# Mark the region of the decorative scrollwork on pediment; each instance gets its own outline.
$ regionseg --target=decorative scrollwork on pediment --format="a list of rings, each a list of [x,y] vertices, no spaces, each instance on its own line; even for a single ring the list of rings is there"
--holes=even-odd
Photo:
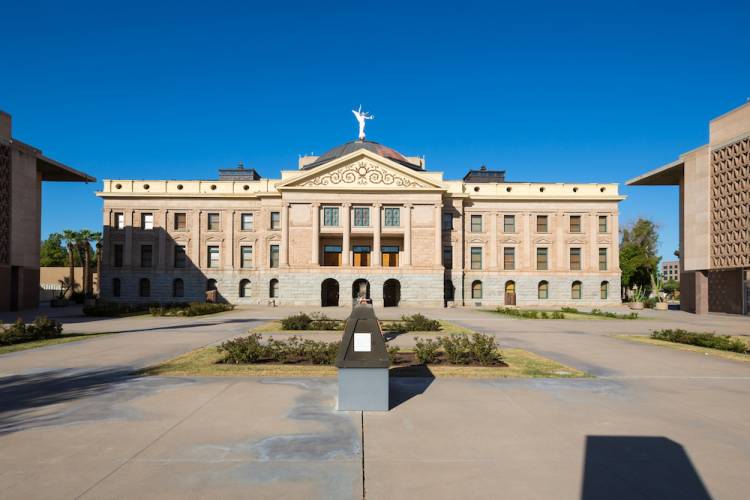
[[[396,187],[417,188],[425,187],[423,184],[411,178],[399,174],[374,163],[365,161],[361,161],[354,164],[348,165],[337,169],[323,175],[316,176],[301,184],[301,186],[317,187],[321,186],[344,185],[356,185],[360,186],[377,185],[383,185]]]

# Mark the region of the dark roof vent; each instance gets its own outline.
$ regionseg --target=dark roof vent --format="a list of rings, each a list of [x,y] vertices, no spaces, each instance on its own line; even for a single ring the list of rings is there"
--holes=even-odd
[[[261,179],[261,177],[254,168],[245,169],[244,164],[240,161],[235,169],[219,169],[219,180],[224,181],[256,181]]]
[[[489,170],[484,164],[477,170],[469,170],[467,174],[463,177],[464,182],[471,183],[501,183],[505,182],[505,170]]]

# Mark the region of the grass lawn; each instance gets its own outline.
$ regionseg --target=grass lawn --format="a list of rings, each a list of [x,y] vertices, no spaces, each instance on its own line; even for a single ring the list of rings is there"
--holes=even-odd
[[[72,333],[70,334],[63,334],[62,337],[52,339],[40,340],[4,346],[0,346],[0,354],[4,354],[42,347],[53,345],[63,344],[73,342],[89,339],[104,335],[110,335],[111,333],[78,334]]]
[[[343,329],[339,330],[331,330],[327,331],[315,330],[283,330],[281,324],[281,320],[276,321],[269,321],[249,330],[249,333],[255,333],[266,334],[273,333],[300,334],[320,332],[330,332],[343,331]],[[408,332],[425,335],[431,334],[440,335],[465,333],[470,335],[474,331],[460,326],[444,320],[439,320],[441,329],[435,332]],[[391,321],[384,321],[387,323],[391,323]]]
[[[615,338],[646,344],[668,347],[675,349],[693,352],[722,358],[737,361],[750,362],[750,355],[735,352],[709,348],[692,345],[653,339],[647,336],[627,335],[614,335]]]
[[[219,364],[222,357],[215,346],[195,350],[160,364],[145,369],[141,373],[147,375],[172,376],[262,376],[285,377],[335,377],[338,371],[332,366],[290,365],[273,365],[269,364],[247,365]],[[532,353],[521,349],[503,349],[502,351],[507,367],[429,366],[430,371],[437,377],[456,378],[564,378],[587,377],[585,373]]]

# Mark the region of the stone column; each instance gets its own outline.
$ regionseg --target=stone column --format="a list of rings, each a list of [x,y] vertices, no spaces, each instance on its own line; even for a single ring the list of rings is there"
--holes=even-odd
[[[227,220],[224,227],[225,233],[225,239],[224,237],[225,244],[226,256],[224,259],[224,269],[229,270],[233,269],[235,265],[234,230],[235,210],[230,210],[226,212]]]
[[[373,246],[371,267],[381,267],[381,216],[382,204],[378,203],[374,203],[372,208],[373,214]]]
[[[350,266],[350,245],[351,223],[350,224],[351,207],[351,203],[342,203],[342,228],[343,232],[342,237],[342,267]]]
[[[311,264],[314,266],[320,266],[320,258],[319,254],[320,246],[320,204],[316,202],[311,204],[312,230]]]
[[[202,268],[205,264],[201,262],[201,254],[200,250],[201,246],[201,235],[200,226],[202,210],[196,210],[193,214],[193,222],[190,230],[191,236],[192,250],[189,255],[195,268]]]
[[[404,267],[410,267],[412,263],[411,254],[411,214],[412,206],[411,202],[404,205],[404,251]]]
[[[497,222],[498,217],[496,213],[489,213],[490,221],[490,262],[488,267],[490,271],[494,271],[498,269],[498,265]]]
[[[167,261],[166,256],[166,233],[168,229],[168,224],[169,210],[164,210],[161,218],[161,223],[159,228],[158,243],[157,265],[157,269],[162,270],[166,270]]]
[[[619,217],[618,212],[614,212],[609,216],[608,221],[609,239],[611,243],[608,246],[610,254],[609,259],[610,263],[612,263],[610,271],[615,272],[619,272],[619,227],[618,223]],[[683,253],[680,251],[680,269],[683,269],[682,265],[683,259]]]
[[[434,265],[437,267],[442,267],[442,204],[436,204],[434,207],[435,233],[435,246]]]
[[[280,267],[288,267],[288,256],[289,224],[289,203],[285,202],[282,203],[281,218],[281,231],[280,258]]]
[[[132,211],[124,212],[125,222],[125,238],[123,252],[123,268],[132,269],[133,263],[133,236],[134,216],[135,212],[131,210]]]
[[[588,238],[589,258],[585,261],[589,264],[583,267],[585,271],[599,272],[598,241],[598,214],[595,212],[583,215],[584,218],[588,217],[589,219],[588,230],[585,230],[584,238]],[[610,268],[609,263],[608,262],[607,269]],[[608,260],[609,258],[609,250],[608,252]]]
[[[567,221],[563,211],[557,211],[555,215],[555,234],[554,243],[548,251],[548,267],[550,271],[564,270],[568,270],[568,258],[566,257],[567,247],[565,235],[567,231],[566,226],[566,222],[569,228],[569,221]]]

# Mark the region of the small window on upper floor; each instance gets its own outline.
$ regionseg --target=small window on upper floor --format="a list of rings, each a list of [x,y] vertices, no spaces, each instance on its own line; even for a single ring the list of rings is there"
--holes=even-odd
[[[153,229],[154,222],[154,218],[153,213],[142,213],[141,216],[141,228],[145,230],[149,230]]]
[[[396,207],[384,207],[384,227],[400,227],[400,208]]]
[[[241,213],[241,231],[252,231],[253,229],[254,221],[252,213]]]
[[[353,211],[354,217],[354,227],[370,227],[370,214],[369,207],[354,207]]]
[[[445,231],[449,231],[453,230],[453,216],[451,213],[443,212],[442,215],[442,230]]]
[[[504,215],[504,229],[503,229],[505,233],[514,233],[516,230],[515,219],[515,215]]]
[[[124,213],[120,212],[118,212],[114,214],[114,221],[115,229],[121,230],[125,228],[125,220]]]
[[[605,214],[604,216],[599,216],[598,219],[598,227],[599,233],[607,233],[608,231],[608,218]]]
[[[581,231],[581,216],[579,215],[571,215],[570,218],[570,232],[573,233],[580,233]]]
[[[536,222],[536,232],[541,233],[547,233],[548,231],[548,216],[546,215],[537,215]]]
[[[207,230],[212,231],[216,231],[220,230],[220,213],[207,213]]]
[[[473,214],[472,216],[471,214],[471,232],[476,233],[482,232],[482,215]]]
[[[328,227],[338,227],[340,224],[339,219],[339,207],[323,207],[323,226]]]
[[[277,230],[281,228],[281,217],[280,212],[274,211],[275,212],[271,212],[270,217],[271,229],[273,230]]]
[[[174,218],[174,229],[179,231],[180,230],[187,230],[187,213],[175,213]]]

